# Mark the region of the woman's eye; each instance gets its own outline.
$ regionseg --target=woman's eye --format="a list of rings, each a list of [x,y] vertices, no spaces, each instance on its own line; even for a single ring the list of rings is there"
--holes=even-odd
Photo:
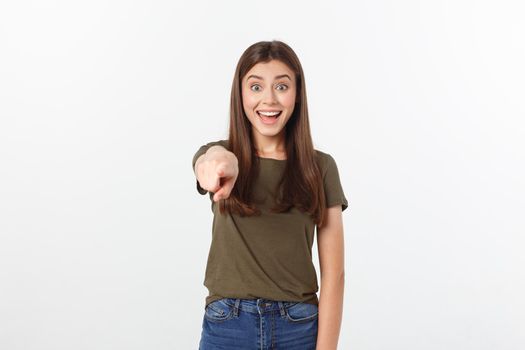
[[[288,86],[285,84],[280,84],[278,85],[277,86],[278,90],[284,90],[288,89]],[[261,87],[257,84],[253,84],[255,85],[250,86],[251,90],[254,91],[258,91],[261,89],[253,89],[256,87],[260,88]],[[279,87],[284,87],[284,89],[279,89]]]

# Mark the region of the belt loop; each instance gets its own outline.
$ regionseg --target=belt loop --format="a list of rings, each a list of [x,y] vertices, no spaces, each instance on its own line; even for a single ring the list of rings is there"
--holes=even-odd
[[[283,303],[280,301],[278,301],[278,303],[280,311],[281,316],[285,316],[285,311]]]
[[[234,312],[234,316],[238,316],[238,312],[239,308],[240,300],[238,297],[236,300],[235,298]]]

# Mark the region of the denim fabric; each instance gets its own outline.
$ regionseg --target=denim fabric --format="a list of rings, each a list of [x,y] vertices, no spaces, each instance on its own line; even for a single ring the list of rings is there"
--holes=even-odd
[[[206,306],[203,319],[201,337],[198,350],[230,350],[234,349],[251,350],[268,350],[272,349],[279,350],[315,350],[317,338],[318,318],[318,305],[299,302],[289,302],[264,299],[242,299],[224,298],[212,302]]]

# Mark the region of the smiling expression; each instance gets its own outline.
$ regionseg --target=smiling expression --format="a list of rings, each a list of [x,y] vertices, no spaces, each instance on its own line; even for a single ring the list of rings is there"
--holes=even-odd
[[[242,79],[242,95],[243,107],[245,114],[252,125],[252,130],[257,138],[264,137],[272,137],[278,135],[283,136],[281,133],[292,114],[295,106],[296,96],[296,85],[295,74],[283,62],[276,60],[272,60],[265,63],[258,63],[250,69]],[[281,112],[277,117],[270,117],[276,112]]]

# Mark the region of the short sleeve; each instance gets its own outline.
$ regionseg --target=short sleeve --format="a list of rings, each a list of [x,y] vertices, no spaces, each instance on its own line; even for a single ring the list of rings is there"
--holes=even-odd
[[[334,159],[330,154],[326,154],[327,159],[326,162],[326,166],[324,174],[323,179],[326,201],[326,207],[330,207],[338,204],[342,204],[342,212],[348,207],[348,202],[343,190],[339,174],[337,165]]]
[[[209,142],[199,147],[199,148],[194,155],[192,161],[192,167],[195,174],[195,165],[197,160],[201,155],[205,154],[208,149],[212,146],[216,145],[220,145],[226,148],[227,148],[227,140],[218,140],[220,141],[215,141]],[[199,183],[197,179],[196,180],[196,188],[198,192],[202,195],[204,195],[209,192],[208,191],[202,188]]]

